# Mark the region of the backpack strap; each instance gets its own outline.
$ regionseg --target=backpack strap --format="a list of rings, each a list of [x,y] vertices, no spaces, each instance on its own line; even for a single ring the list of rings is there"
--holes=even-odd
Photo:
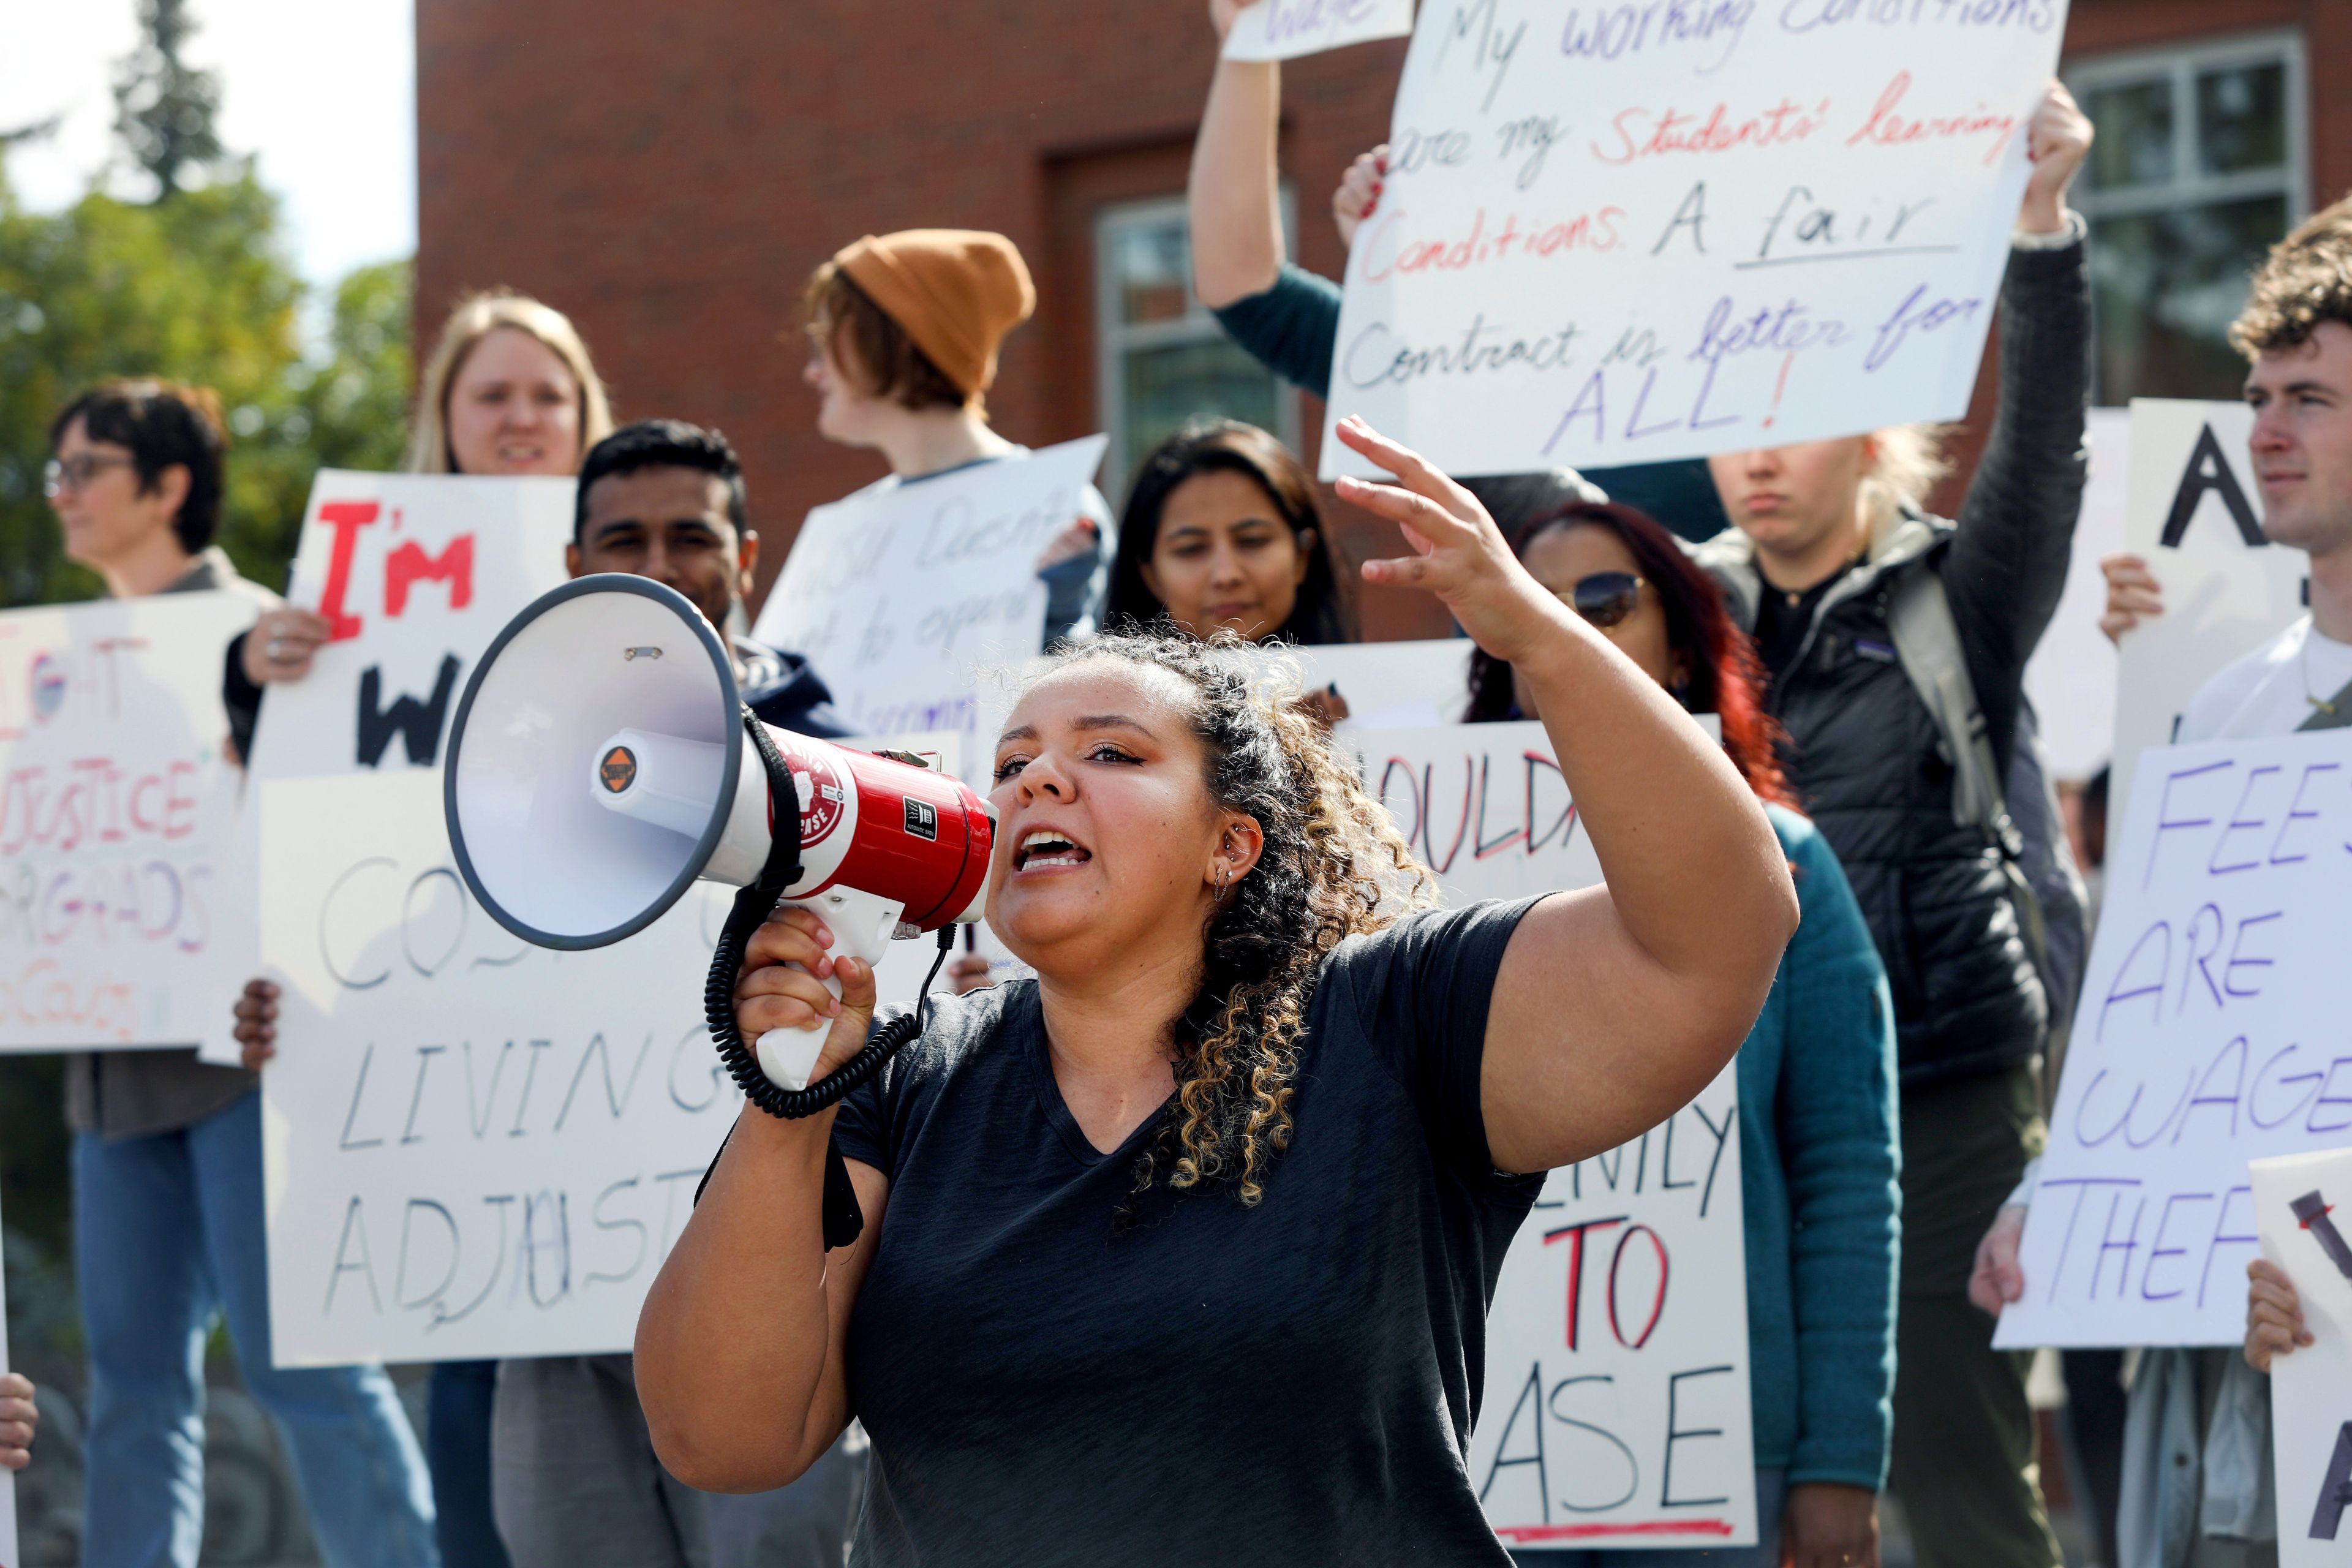
[[[2001,779],[1989,731],[1969,673],[1958,629],[1939,573],[1921,565],[1905,574],[1893,588],[1888,605],[1890,633],[1901,666],[1937,726],[1956,773],[1953,808],[1955,823],[1983,828],[2013,857],[2017,851]]]
[[[1998,847],[2028,957],[2047,987],[2053,973],[2042,902],[2023,871],[2024,839],[2009,814],[2003,784],[1985,720],[1968,671],[1963,646],[1940,573],[1923,565],[1907,572],[1894,586],[1888,603],[1889,629],[1900,664],[1936,723],[1955,770],[1953,814],[1957,825],[1976,826]],[[2065,1022],[2053,1017],[2051,1028],[2063,1031]]]
[[[2315,704],[2314,710],[2306,720],[2297,727],[2297,731],[2318,731],[2352,727],[2352,683],[2348,683],[2326,702]]]

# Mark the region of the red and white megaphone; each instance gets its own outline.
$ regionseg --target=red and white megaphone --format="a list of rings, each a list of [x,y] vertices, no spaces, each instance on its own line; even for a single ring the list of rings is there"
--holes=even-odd
[[[980,919],[994,832],[992,808],[959,780],[919,765],[761,725],[742,705],[728,648],[690,601],[647,577],[603,574],[574,580],[537,599],[499,633],[471,674],[451,731],[445,773],[445,810],[457,867],[475,898],[508,931],[540,946],[575,951],[615,942],[648,926],[700,879],[743,888],[717,953],[705,1005],[723,1056],[741,1047],[731,1019],[734,975],[750,932],[780,901],[817,910],[836,937],[835,950],[875,963],[893,940]],[[778,1114],[806,1114],[870,1076],[880,1058],[829,1076],[817,1091],[804,1088],[825,1034],[817,1028],[769,1031],[755,1045],[759,1071],[785,1095],[751,1081],[750,1061],[728,1060],[745,1091]]]

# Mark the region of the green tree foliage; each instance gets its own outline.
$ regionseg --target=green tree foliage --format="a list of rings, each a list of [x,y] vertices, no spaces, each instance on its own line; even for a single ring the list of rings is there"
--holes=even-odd
[[[297,324],[305,289],[282,250],[278,202],[246,166],[235,176],[148,206],[94,193],[57,216],[25,213],[9,192],[0,165],[0,605],[90,598],[100,590],[96,576],[66,561],[40,484],[51,416],[75,390],[109,375],[153,375],[208,384],[219,393],[233,432],[221,542],[248,575],[280,585],[313,471],[320,465],[385,469],[398,463],[410,374],[407,263],[362,268],[338,287],[322,359],[304,361]]]

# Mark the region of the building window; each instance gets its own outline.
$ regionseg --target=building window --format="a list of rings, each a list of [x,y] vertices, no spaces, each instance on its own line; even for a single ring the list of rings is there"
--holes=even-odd
[[[1187,214],[1183,199],[1171,198],[1104,208],[1096,221],[1100,416],[1110,439],[1105,471],[1114,503],[1122,503],[1136,466],[1154,446],[1192,416],[1224,416],[1268,428],[1295,448],[1297,441],[1297,396],[1229,339],[1192,291]],[[1285,224],[1289,226],[1289,200],[1285,191]]]
[[[2307,115],[2302,42],[2296,34],[2201,41],[2189,47],[2094,58],[2073,64],[2067,82],[2097,129],[2095,140],[2074,200],[2092,226],[2090,259],[2097,327],[2096,401],[2119,405],[2137,396],[2235,398],[2242,383],[2244,363],[2227,343],[2227,328],[2244,305],[2250,273],[2305,210]]]

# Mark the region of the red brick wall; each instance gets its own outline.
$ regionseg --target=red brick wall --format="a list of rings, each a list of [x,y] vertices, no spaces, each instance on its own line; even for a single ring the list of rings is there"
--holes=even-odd
[[[1214,53],[1200,0],[1107,5],[1066,0],[919,9],[832,0],[710,0],[652,9],[609,0],[417,0],[420,230],[418,321],[425,332],[460,289],[501,283],[541,296],[580,321],[627,418],[664,415],[719,425],[740,447],[767,547],[763,587],[806,510],[879,475],[879,458],[832,446],[813,431],[814,399],[801,385],[795,299],[811,268],[859,234],[921,225],[998,228],[1020,244],[1039,283],[1041,311],[1007,346],[992,414],[1008,437],[1040,445],[1095,429],[1092,214],[1106,203],[1178,193]],[[1301,261],[1329,275],[1342,265],[1325,201],[1347,159],[1384,136],[1402,44],[1348,48],[1287,68],[1282,164],[1297,193]],[[2310,71],[2315,203],[2352,186],[2352,93],[2328,89],[2352,74],[2352,5],[2343,0],[2233,0],[2226,31],[2300,26]],[[2067,44],[2071,55],[2172,42],[2216,32],[2213,0],[2075,0]],[[1374,590],[1362,597],[1369,635],[1436,636],[1444,614],[1422,596]],[[1336,536],[1354,558],[1397,547],[1386,525],[1335,509]],[[1971,460],[1989,408],[1987,378],[1957,451]],[[1310,458],[1320,407],[1305,409]]]

